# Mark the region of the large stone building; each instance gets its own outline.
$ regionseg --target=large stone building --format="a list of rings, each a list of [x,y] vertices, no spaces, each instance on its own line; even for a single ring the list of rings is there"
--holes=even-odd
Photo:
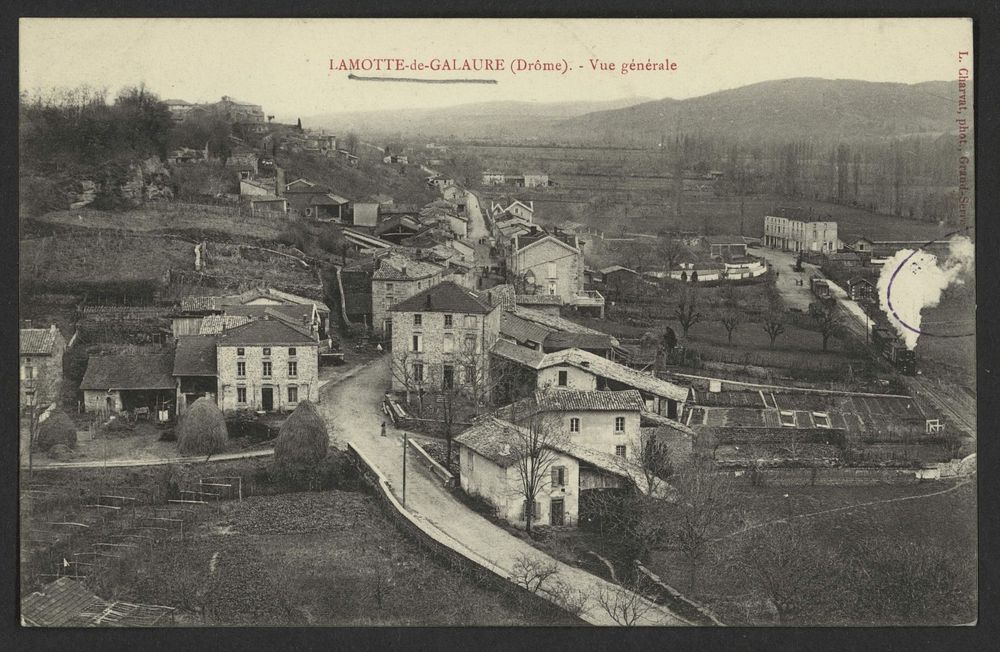
[[[583,253],[575,236],[558,237],[544,232],[539,232],[535,234],[515,236],[508,263],[509,269],[524,286],[524,294],[542,294],[559,296],[565,304],[571,303],[575,297],[583,293],[584,276],[583,272],[584,260]]]
[[[416,387],[431,391],[458,388],[472,384],[489,373],[489,352],[498,337],[501,310],[499,302],[494,302],[486,295],[466,289],[453,282],[445,281],[422,291],[391,307],[392,323],[392,386],[395,391],[413,391]]]
[[[763,244],[768,247],[796,252],[834,253],[839,247],[837,223],[830,221],[811,221],[811,212],[784,208],[775,211],[779,215],[766,215],[764,219],[764,229]]]
[[[269,412],[293,410],[301,400],[319,401],[318,373],[318,341],[310,331],[267,313],[261,318],[227,330],[218,336],[216,356],[218,403],[223,411],[246,409]]]
[[[393,252],[375,259],[371,285],[372,307],[372,326],[390,340],[392,333],[392,317],[389,311],[391,307],[421,291],[441,282],[446,271],[444,267],[430,262],[413,260],[401,254]]]
[[[20,386],[19,401],[22,408],[37,406],[44,407],[58,400],[63,376],[63,357],[66,347],[66,340],[54,324],[49,329],[24,328],[20,329],[19,357],[20,369]]]

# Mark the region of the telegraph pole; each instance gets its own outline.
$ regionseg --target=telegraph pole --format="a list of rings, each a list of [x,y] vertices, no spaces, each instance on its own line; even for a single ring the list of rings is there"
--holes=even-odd
[[[406,456],[408,444],[408,433],[404,431],[403,449],[402,470],[402,502],[405,507],[406,502]]]

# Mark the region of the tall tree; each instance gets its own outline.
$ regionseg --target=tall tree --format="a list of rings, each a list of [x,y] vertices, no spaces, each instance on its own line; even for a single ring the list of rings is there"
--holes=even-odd
[[[694,291],[685,288],[682,292],[674,309],[674,316],[680,324],[685,338],[688,337],[689,329],[695,324],[701,321],[703,316],[697,306],[697,296]]]

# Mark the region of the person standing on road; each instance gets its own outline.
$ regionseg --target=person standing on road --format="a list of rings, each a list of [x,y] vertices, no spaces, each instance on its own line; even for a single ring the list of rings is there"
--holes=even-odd
[[[381,425],[381,436],[384,437],[386,436],[386,422],[383,421]]]

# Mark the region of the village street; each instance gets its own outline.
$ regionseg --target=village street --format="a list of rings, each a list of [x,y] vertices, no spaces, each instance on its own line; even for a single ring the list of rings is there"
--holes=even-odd
[[[765,259],[777,274],[776,287],[784,300],[787,307],[799,309],[805,313],[813,299],[809,282],[811,275],[817,271],[817,267],[808,263],[803,263],[803,272],[794,271],[797,256],[795,254],[765,247],[757,248],[748,248],[748,253]],[[801,280],[803,285],[797,285],[796,280]]]
[[[600,588],[611,588],[609,583],[585,571],[557,562],[547,555],[491,523],[465,506],[444,489],[439,480],[431,476],[417,454],[411,452],[408,461],[406,495],[406,506],[419,518],[426,520],[459,544],[510,572],[520,556],[555,562],[559,567],[558,578],[580,591],[594,596]],[[401,498],[402,480],[402,432],[394,429],[381,410],[381,400],[389,385],[389,355],[383,359],[371,364],[351,378],[329,388],[321,396],[320,410],[330,428],[332,442],[343,449],[348,441],[377,465]],[[664,608],[654,605],[642,618],[641,625],[682,625],[686,623]],[[615,625],[614,621],[591,599],[586,610],[585,619],[594,624]],[[387,437],[380,437],[380,425],[387,420]]]

